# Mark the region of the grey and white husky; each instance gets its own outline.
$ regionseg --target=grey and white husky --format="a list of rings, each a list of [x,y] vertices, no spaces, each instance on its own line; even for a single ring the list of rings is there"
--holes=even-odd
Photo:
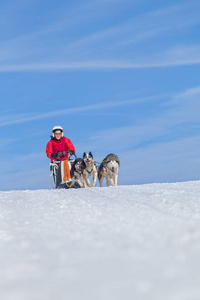
[[[96,185],[97,175],[97,169],[94,161],[93,156],[91,152],[87,153],[84,152],[83,155],[83,180],[85,188],[87,187],[91,187]],[[93,183],[92,185],[89,179],[89,176],[93,175]]]
[[[111,153],[106,156],[101,164],[98,169],[98,177],[100,185],[100,187],[102,187],[102,183],[105,176],[106,180],[107,188],[110,184],[111,182],[112,186],[117,186],[118,172],[120,164],[120,163],[119,159],[117,155]]]

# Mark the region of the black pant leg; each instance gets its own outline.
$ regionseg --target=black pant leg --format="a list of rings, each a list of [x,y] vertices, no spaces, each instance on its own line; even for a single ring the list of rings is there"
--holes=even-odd
[[[56,174],[54,174],[55,189],[56,188],[57,188],[62,181],[61,174],[61,163],[59,163],[57,168],[56,169]]]

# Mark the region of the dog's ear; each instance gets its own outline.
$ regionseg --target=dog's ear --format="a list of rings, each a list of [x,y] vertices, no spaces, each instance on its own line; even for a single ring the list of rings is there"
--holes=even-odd
[[[91,152],[89,152],[89,154],[93,159],[93,156]]]
[[[86,155],[85,151],[83,154],[83,157],[87,156]]]

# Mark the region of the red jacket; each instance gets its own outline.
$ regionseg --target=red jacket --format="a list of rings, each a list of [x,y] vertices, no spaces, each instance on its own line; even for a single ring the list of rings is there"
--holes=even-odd
[[[74,150],[75,153],[75,148],[70,139],[66,138],[67,137],[63,137],[59,140],[53,139],[53,138],[47,143],[46,147],[46,151],[47,157],[48,157],[52,160],[53,160],[51,156],[52,153],[61,151]],[[61,160],[66,160],[64,159],[68,158],[68,153],[67,153],[63,155],[65,156],[60,157]],[[58,159],[56,156],[54,159]]]

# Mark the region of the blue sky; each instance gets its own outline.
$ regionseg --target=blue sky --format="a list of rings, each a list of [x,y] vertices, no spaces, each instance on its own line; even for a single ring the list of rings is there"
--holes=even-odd
[[[64,134],[74,142],[77,154],[80,158],[84,151],[92,151],[96,161],[100,161],[110,152],[117,154],[121,161],[119,176],[119,184],[140,184],[154,182],[169,182],[191,180],[198,180],[200,176],[200,161],[199,157],[200,139],[200,4],[198,0],[183,1],[125,0],[46,1],[30,0],[2,0],[0,4],[0,88],[1,110],[0,128],[1,132],[1,190],[51,188],[49,180],[49,160],[46,156],[45,149],[53,126],[60,125],[64,128]]]

